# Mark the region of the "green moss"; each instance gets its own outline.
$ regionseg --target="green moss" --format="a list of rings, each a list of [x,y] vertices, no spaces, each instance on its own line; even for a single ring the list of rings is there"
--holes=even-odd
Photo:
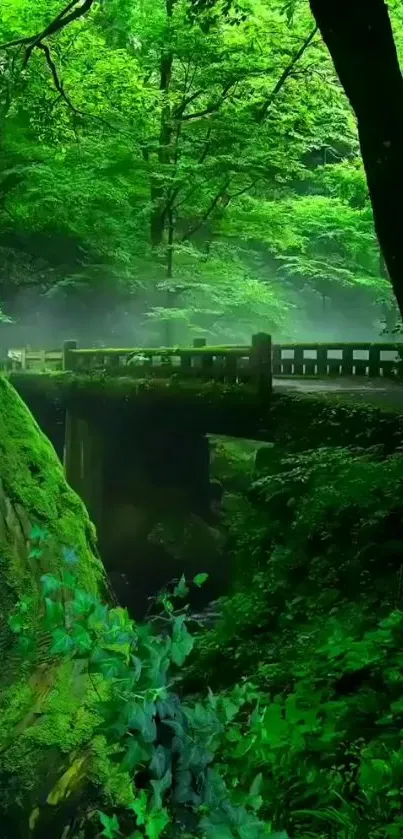
[[[101,564],[93,553],[95,533],[84,504],[66,483],[62,467],[51,444],[42,432],[26,406],[10,383],[0,375],[0,475],[6,494],[14,504],[19,504],[27,514],[32,524],[38,524],[49,531],[51,548],[64,545],[75,550],[80,559],[78,574],[81,583],[89,590],[96,592],[103,573]],[[60,554],[48,550],[46,556],[46,571],[53,571],[59,566]],[[13,566],[10,582],[20,594],[22,568]]]
[[[253,386],[241,383],[224,383],[220,381],[203,381],[196,378],[184,379],[178,374],[174,374],[169,378],[160,378],[154,377],[137,378],[133,376],[112,376],[106,373],[81,374],[66,372],[48,372],[39,374],[34,372],[18,372],[10,374],[9,379],[19,391],[28,388],[37,392],[46,394],[49,398],[53,395],[69,397],[77,393],[111,395],[118,395],[130,398],[151,398],[155,395],[167,398],[182,398],[188,395],[197,400],[204,400],[209,397],[216,399],[234,398],[238,401],[247,400],[257,401],[257,395]]]
[[[102,793],[108,803],[118,806],[128,806],[133,800],[133,784],[129,773],[124,771],[116,762],[116,754],[122,749],[118,746],[110,747],[102,736],[98,736],[93,739],[91,746],[92,760],[91,763],[92,769],[91,780],[96,785],[102,786]]]
[[[91,739],[98,721],[94,708],[95,692],[87,677],[78,672],[75,663],[48,662],[48,647],[41,631],[40,578],[43,573],[59,573],[62,547],[74,548],[79,559],[76,571],[80,586],[97,595],[104,579],[103,567],[94,552],[95,533],[84,505],[66,483],[62,467],[51,444],[43,434],[26,406],[8,380],[0,375],[0,502],[2,506],[1,523],[0,560],[0,647],[3,657],[0,681],[1,691],[0,772],[2,779],[2,807],[6,808],[18,789],[21,800],[30,800],[32,790],[39,792],[53,770],[56,778],[63,762],[63,754],[85,745]],[[35,633],[38,644],[38,654],[34,662],[23,661],[10,645],[10,632],[6,622],[13,604],[23,598],[28,607],[23,619]],[[28,557],[27,535],[34,524],[49,532],[49,540],[40,558]]]

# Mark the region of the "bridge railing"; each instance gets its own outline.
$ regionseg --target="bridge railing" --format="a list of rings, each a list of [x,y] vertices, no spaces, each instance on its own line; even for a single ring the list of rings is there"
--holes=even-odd
[[[273,376],[316,376],[320,377],[339,376],[395,377],[399,375],[399,363],[403,349],[403,343],[371,343],[367,342],[347,343],[286,343],[273,346],[272,355],[272,370]]]
[[[272,376],[313,376],[322,377],[335,376],[398,377],[402,365],[403,343],[372,343],[366,342],[344,343],[284,343],[271,346],[269,336],[263,334],[253,336],[251,346],[209,347],[200,339],[196,339],[193,347],[157,348],[107,348],[93,349],[79,348],[74,340],[65,342],[62,350],[32,350],[24,348],[8,350],[8,369],[17,369],[42,371],[57,370],[74,370],[78,372],[94,372],[102,370],[111,375],[129,376],[135,378],[164,378],[172,376],[229,382],[260,382],[259,387],[270,386]]]
[[[202,339],[195,339],[193,347],[153,348],[79,348],[76,341],[65,341],[62,350],[48,350],[34,351],[24,349],[8,350],[8,369],[35,371],[61,370],[87,374],[101,372],[111,376],[127,376],[140,379],[149,378],[163,378],[198,379],[206,381],[216,380],[226,383],[249,383],[263,392],[271,389],[271,340],[269,335],[261,333],[252,337],[251,346],[207,347]]]

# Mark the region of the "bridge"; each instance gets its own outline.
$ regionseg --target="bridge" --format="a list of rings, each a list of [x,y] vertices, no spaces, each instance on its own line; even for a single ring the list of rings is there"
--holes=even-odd
[[[111,377],[147,381],[198,382],[202,381],[242,386],[266,398],[273,390],[280,392],[338,394],[347,401],[352,398],[372,404],[403,408],[402,368],[403,364],[403,343],[379,342],[285,343],[272,345],[270,335],[259,334],[252,337],[251,345],[207,346],[204,339],[195,339],[192,347],[148,348],[79,348],[76,341],[66,341],[61,349],[54,350],[21,348],[9,349],[4,367],[7,371],[39,374],[60,372],[81,375]]]
[[[399,374],[403,343],[272,344],[269,335],[259,333],[248,346],[212,347],[197,339],[192,347],[148,348],[80,348],[75,341],[67,341],[57,350],[10,349],[5,366],[11,380],[63,461],[68,482],[83,499],[96,526],[105,567],[119,570],[127,560],[108,542],[108,528],[119,530],[116,508],[128,509],[136,532],[132,547],[135,556],[149,556],[148,535],[161,515],[193,514],[208,523],[211,495],[209,435],[224,435],[276,443],[302,450],[317,445],[384,445],[392,451],[403,444],[403,381]],[[396,412],[382,411],[381,421],[366,408],[348,408],[348,399],[400,409]],[[325,396],[337,397],[342,405],[331,405]]]
[[[395,379],[399,376],[399,365],[403,360],[403,343],[336,342],[330,343],[285,343],[272,345],[271,337],[263,332],[253,336],[250,345],[207,346],[204,339],[195,339],[192,347],[124,348],[79,348],[76,341],[65,341],[61,350],[18,348],[8,350],[5,369],[37,372],[66,371],[78,373],[91,373],[102,370],[110,375],[141,377],[159,377],[168,378],[173,375],[183,378],[193,377],[205,380],[262,384],[264,380],[270,387],[272,378],[286,376],[305,377],[309,376],[324,377],[330,376],[383,378],[387,377]]]

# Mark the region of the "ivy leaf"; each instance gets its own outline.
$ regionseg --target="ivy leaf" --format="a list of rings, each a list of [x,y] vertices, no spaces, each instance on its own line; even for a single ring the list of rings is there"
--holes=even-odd
[[[57,629],[52,633],[53,641],[50,652],[56,655],[62,654],[66,654],[70,652],[74,649],[74,643],[72,639],[65,630],[61,629]]]
[[[145,828],[148,839],[159,839],[159,838],[171,820],[165,808],[160,810],[151,812],[147,819]]]
[[[193,648],[194,642],[193,638],[189,634],[187,637],[183,637],[181,640],[172,642],[171,654],[171,658],[173,662],[178,666],[182,666],[187,657]]]
[[[172,774],[170,769],[168,769],[164,776],[158,780],[151,780],[151,785],[153,789],[152,805],[153,809],[159,811],[162,807],[162,802],[163,794],[171,787],[172,783]]]
[[[177,666],[182,666],[187,657],[193,648],[194,644],[194,640],[183,623],[184,619],[183,615],[175,619],[172,634],[171,659]]]
[[[209,575],[208,573],[199,573],[193,578],[193,582],[197,587],[201,587],[206,581],[208,579]]]
[[[126,668],[124,663],[121,658],[100,648],[95,648],[90,658],[90,671],[94,673],[100,673],[107,679],[112,679],[126,675]]]
[[[84,616],[89,614],[93,610],[95,603],[95,599],[89,594],[83,590],[79,589],[75,590],[74,599],[71,604],[71,608],[74,614],[78,616]]]
[[[49,534],[47,530],[40,527],[36,525],[32,527],[29,537],[30,541],[34,541],[43,542],[47,538]]]
[[[116,815],[109,817],[101,811],[98,811],[98,815],[102,825],[103,825],[102,835],[109,839],[115,839],[115,838],[119,832],[119,823]]]
[[[141,734],[145,742],[150,743],[155,741],[157,736],[157,728],[152,709],[150,708],[147,713],[138,703],[133,703],[129,711],[128,722],[128,728],[139,731]]]
[[[20,615],[14,614],[15,615],[10,615],[8,618],[8,624],[11,630],[16,634],[20,634],[22,630],[23,626],[22,620]]]
[[[74,643],[78,652],[88,653],[92,649],[93,645],[93,640],[89,632],[85,628],[85,627],[79,624],[75,624],[74,628],[71,636]]]
[[[145,763],[150,757],[149,751],[141,745],[135,737],[132,737],[123,760],[122,763],[122,768],[132,771],[140,765]]]
[[[45,610],[46,608],[45,624],[48,628],[52,628],[56,626],[62,622],[64,615],[64,611],[62,603],[52,600],[51,598],[45,597]]]
[[[64,588],[65,587],[71,590],[75,590],[77,585],[77,580],[76,578],[71,572],[67,571],[63,571],[61,577]]]
[[[69,566],[73,566],[77,565],[79,561],[76,552],[72,549],[66,548],[64,547],[62,551],[63,558],[63,562]]]
[[[189,589],[186,583],[186,579],[183,573],[177,585],[174,589],[174,593],[173,591],[174,596],[181,598],[185,598],[189,592]]]
[[[203,833],[203,837],[206,839],[234,839],[234,835],[232,831],[230,826],[226,824],[213,824],[208,817],[204,817],[200,823],[200,827]]]
[[[39,559],[43,556],[43,552],[41,547],[34,547],[30,549],[28,556],[29,559]]]
[[[140,790],[139,794],[134,801],[130,802],[127,808],[135,813],[137,820],[139,826],[146,824],[147,806],[147,795],[145,790]]]
[[[56,592],[60,590],[61,586],[61,581],[55,577],[49,574],[44,574],[41,578],[42,591],[45,596]]]
[[[152,759],[149,766],[149,770],[152,775],[158,779],[161,779],[166,771],[167,765],[166,751],[162,745],[158,745],[154,752]]]

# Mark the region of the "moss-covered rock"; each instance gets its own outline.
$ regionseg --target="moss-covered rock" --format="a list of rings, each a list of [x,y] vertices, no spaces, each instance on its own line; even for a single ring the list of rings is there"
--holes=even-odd
[[[49,796],[76,757],[77,752],[88,744],[96,726],[95,693],[85,674],[71,664],[62,664],[48,656],[48,646],[42,625],[43,612],[40,579],[43,574],[59,574],[63,547],[74,550],[80,560],[76,571],[80,587],[96,595],[106,589],[103,567],[96,553],[95,532],[83,503],[66,483],[62,467],[50,442],[45,438],[26,406],[8,381],[0,375],[0,649],[2,665],[0,676],[0,816],[4,837],[35,836],[42,804]],[[31,659],[21,657],[15,632],[11,631],[9,619],[17,605],[23,603],[24,624],[35,636],[38,642],[35,654]],[[30,539],[34,526],[48,533],[45,550],[33,552]]]

